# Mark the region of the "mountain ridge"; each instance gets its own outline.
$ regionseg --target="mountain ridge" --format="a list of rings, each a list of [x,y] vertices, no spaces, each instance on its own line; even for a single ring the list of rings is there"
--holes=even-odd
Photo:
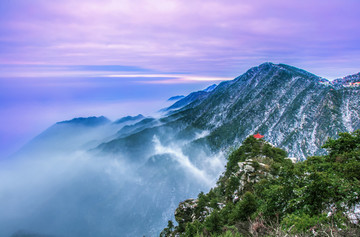
[[[275,64],[268,62],[250,69],[243,74],[230,81],[221,82],[215,89],[208,93],[202,91],[193,98],[190,103],[173,110],[170,114],[160,119],[160,126],[165,127],[173,131],[176,137],[195,137],[195,133],[199,131],[210,131],[208,135],[197,139],[196,143],[211,147],[214,153],[225,149],[232,144],[240,144],[248,135],[259,132],[267,137],[273,144],[290,151],[290,155],[302,159],[309,155],[322,154],[321,143],[329,137],[336,136],[337,132],[352,131],[360,127],[360,120],[357,116],[360,112],[360,94],[358,88],[348,88],[324,85],[322,78],[306,71],[284,64]],[[102,150],[107,150],[107,144],[101,144]],[[191,97],[198,92],[193,92],[183,99]],[[332,126],[327,127],[329,121]],[[117,143],[112,142],[112,147]],[[144,137],[143,139],[153,139]]]
[[[305,71],[288,66],[278,66],[268,62],[257,67],[251,68],[247,72],[231,81],[221,83],[212,93],[211,97],[202,98],[183,108],[179,112],[186,110],[190,110],[197,126],[203,129],[214,129],[235,120],[240,121],[238,104],[244,103],[241,116],[246,118],[250,116],[259,117],[256,114],[247,112],[256,109],[256,112],[266,116],[267,120],[272,118],[263,111],[271,111],[268,113],[279,111],[281,116],[286,116],[290,108],[281,108],[277,105],[293,102],[292,107],[302,113],[305,106],[309,111],[312,105],[309,104],[300,106],[303,102],[312,104],[320,108],[328,109],[323,113],[330,113],[328,106],[334,106],[328,103],[339,103],[335,106],[341,107],[341,103],[338,92],[345,94],[347,102],[353,105],[355,109],[353,126],[344,126],[340,127],[340,131],[359,127],[359,122],[355,115],[359,112],[359,105],[356,101],[350,102],[348,99],[353,97],[358,98],[359,94],[358,90],[349,90],[345,88],[336,90],[320,83],[321,78]],[[267,121],[263,121],[259,126],[254,126],[246,135],[258,132],[266,133],[266,128],[260,126]],[[300,127],[304,124],[296,124],[295,118],[292,118],[293,127]],[[251,100],[257,101],[263,106],[259,106],[255,103],[247,103]],[[219,107],[220,103],[227,104],[213,112],[214,108]],[[313,121],[318,120],[320,115],[316,117],[312,116],[309,119]],[[326,135],[334,136],[336,132],[331,132]],[[275,125],[282,121],[272,122]],[[198,103],[199,105],[194,111],[192,107],[196,107]],[[205,112],[196,113],[201,110],[210,112]],[[301,123],[301,117],[296,120]],[[275,144],[282,144],[273,140]],[[321,147],[319,141],[316,146]],[[349,125],[349,119],[345,119]],[[319,102],[324,103],[321,107]],[[290,92],[291,97],[287,96]],[[337,116],[342,113],[338,112]],[[345,104],[343,107],[349,106]],[[306,124],[310,124],[310,120]],[[324,136],[321,140],[325,140]]]
[[[79,124],[87,126],[97,126],[112,122],[109,119],[103,116],[95,117],[97,116],[92,116],[90,117],[80,117],[74,118],[70,120],[61,121],[56,123],[57,124]]]

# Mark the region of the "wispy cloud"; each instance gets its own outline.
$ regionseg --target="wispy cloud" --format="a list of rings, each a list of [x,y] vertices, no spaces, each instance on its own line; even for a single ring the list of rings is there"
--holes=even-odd
[[[184,155],[180,147],[174,146],[163,146],[160,141],[156,136],[154,136],[153,141],[155,148],[156,154],[167,154],[171,155],[174,160],[184,168],[185,172],[188,172],[196,178],[210,186],[213,184],[213,179],[211,179],[208,175],[205,170],[202,170],[195,166],[190,160],[188,156]]]
[[[137,78],[136,83],[149,84],[181,84],[188,83],[209,82],[217,82],[222,81],[231,80],[234,78],[228,77],[214,77],[208,76],[210,77],[202,76],[197,76],[173,74],[118,74],[116,75],[105,75],[105,77],[122,78]],[[146,78],[146,80],[140,80],[144,78]]]
[[[91,78],[97,77],[98,78],[124,78],[131,79],[134,83],[147,84],[180,84],[206,82],[217,82],[222,81],[231,80],[234,78],[232,77],[201,76],[182,74],[184,73],[170,74],[158,73],[154,74],[151,70],[132,66],[110,65],[66,65],[62,66],[56,65],[0,65],[0,78],[37,78],[38,81],[41,78],[63,78],[62,82],[66,82],[67,77],[72,78],[76,77]],[[53,83],[54,80],[47,79],[48,82],[44,81],[43,83]]]
[[[263,0],[228,0],[222,1],[214,0],[204,1],[196,0],[189,2],[177,0],[134,0],[104,0],[76,1],[66,0],[59,2],[38,0],[28,1],[1,1],[0,6],[0,64],[28,64],[77,65],[83,64],[96,65],[131,65],[169,73],[183,71],[201,75],[205,73],[221,76],[232,75],[264,61],[282,62],[305,68],[309,70],[336,68],[347,66],[356,67],[360,62],[360,53],[358,24],[360,17],[357,11],[360,7],[360,2],[356,0],[301,1]],[[343,59],[342,63],[338,63],[339,58]],[[307,61],[316,61],[315,65]]]

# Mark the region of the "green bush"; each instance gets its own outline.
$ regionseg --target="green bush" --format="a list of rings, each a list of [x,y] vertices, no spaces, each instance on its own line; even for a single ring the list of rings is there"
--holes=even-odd
[[[221,232],[223,225],[223,221],[219,212],[215,210],[215,211],[211,212],[213,213],[205,219],[204,224],[206,230],[211,233],[221,233]]]
[[[291,232],[294,233],[300,233],[307,232],[312,228],[316,229],[318,227],[322,224],[327,224],[328,222],[328,218],[327,220],[326,214],[317,215],[312,217],[309,215],[302,212],[301,212],[297,214],[290,214],[285,217],[282,221],[282,225],[285,230],[289,230],[291,227]]]
[[[241,201],[237,202],[234,209],[233,210],[230,215],[229,220],[230,218],[230,223],[233,224],[238,221],[247,221],[247,220],[252,214],[256,212],[257,208],[257,204],[256,197],[250,192],[246,192],[243,196]]]

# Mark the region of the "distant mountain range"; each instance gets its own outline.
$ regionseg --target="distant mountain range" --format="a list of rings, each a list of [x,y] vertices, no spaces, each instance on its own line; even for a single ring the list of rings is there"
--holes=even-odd
[[[265,140],[286,150],[290,157],[295,157],[300,160],[309,156],[323,153],[321,146],[328,137],[336,137],[338,132],[353,131],[360,128],[360,87],[355,83],[360,81],[358,74],[331,82],[308,72],[291,66],[282,64],[265,63],[251,69],[233,80],[214,85],[202,91],[194,92],[183,98],[176,98],[174,104],[162,110],[165,115],[161,119],[147,118],[141,115],[123,118],[113,122],[103,117],[80,118],[57,123],[27,145],[21,153],[41,154],[45,148],[47,153],[67,150],[86,149],[91,156],[103,159],[114,158],[130,167],[133,171],[131,176],[123,177],[121,187],[103,182],[95,183],[101,187],[87,187],[87,192],[91,194],[95,199],[83,202],[69,198],[68,203],[61,206],[62,210],[67,210],[77,205],[91,213],[95,221],[97,212],[103,213],[101,218],[116,218],[116,225],[106,226],[114,231],[106,236],[116,236],[120,232],[124,236],[156,235],[166,224],[167,220],[173,218],[173,214],[178,202],[195,195],[200,191],[206,191],[213,185],[220,173],[224,170],[225,154],[234,147],[238,147],[247,136],[257,133],[264,135]],[[102,227],[103,219],[98,219],[99,226],[83,224],[83,229],[73,228],[79,236],[87,236],[86,231],[92,231],[97,236],[106,233],[107,229]],[[106,203],[94,201],[98,195],[106,199]],[[76,221],[80,217],[75,214],[68,221]],[[82,190],[81,186],[77,187],[75,182],[73,189],[77,192]],[[48,231],[43,233],[57,234],[54,223],[54,233]],[[33,232],[43,232],[40,227]]]

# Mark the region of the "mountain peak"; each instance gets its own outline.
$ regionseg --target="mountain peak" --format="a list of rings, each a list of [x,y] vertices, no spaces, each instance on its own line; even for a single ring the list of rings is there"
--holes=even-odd
[[[261,68],[265,68],[277,66],[277,65],[271,62],[265,62],[261,64],[257,67]]]
[[[248,70],[248,72],[259,71],[265,71],[270,69],[276,66],[277,66],[277,65],[271,62],[266,62],[264,63],[263,63],[257,66],[253,67]]]
[[[261,81],[269,79],[277,79],[281,78],[282,81],[287,80],[292,80],[292,78],[304,78],[308,80],[317,82],[322,81],[320,77],[313,74],[304,70],[289,65],[283,64],[275,64],[271,62],[267,62],[251,68],[245,73],[235,79],[235,81],[249,82],[257,84]]]

